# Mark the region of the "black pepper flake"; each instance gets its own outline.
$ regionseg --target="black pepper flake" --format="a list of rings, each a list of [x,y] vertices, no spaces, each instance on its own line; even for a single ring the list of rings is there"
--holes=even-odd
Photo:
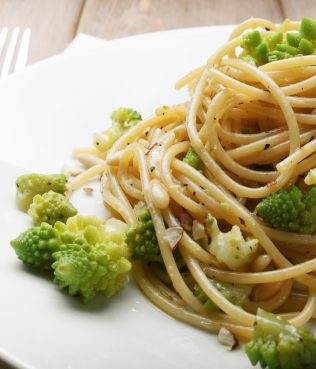
[[[264,147],[264,150],[267,150],[270,146],[270,144],[266,144]]]
[[[245,225],[245,221],[241,218],[239,218],[241,224],[244,225]]]
[[[267,31],[270,31],[271,29],[267,27],[265,27],[266,32]]]
[[[151,166],[150,169],[151,173],[152,172],[155,170],[155,166]]]
[[[194,197],[196,194],[195,190],[193,193]]]

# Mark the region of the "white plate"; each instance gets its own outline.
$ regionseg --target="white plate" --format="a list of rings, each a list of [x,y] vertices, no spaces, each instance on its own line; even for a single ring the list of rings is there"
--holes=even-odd
[[[14,205],[15,177],[27,171],[56,172],[69,159],[72,147],[89,146],[92,140],[92,133],[102,130],[107,123],[110,112],[120,106],[130,106],[148,116],[157,106],[175,103],[186,98],[185,92],[176,92],[173,87],[177,79],[190,70],[204,63],[209,55],[226,39],[232,27],[210,27],[145,35],[110,42],[92,41],[86,53],[79,46],[79,42],[65,54],[33,66],[24,71],[1,82],[0,87],[0,122],[1,127],[0,144],[1,189],[0,196],[1,211],[0,216],[1,231],[0,284],[1,297],[0,312],[0,350],[9,360],[12,354],[21,362],[14,361],[18,368],[24,368],[23,363],[37,369],[149,369],[168,369],[251,368],[242,349],[228,354],[218,343],[215,336],[174,320],[157,309],[145,299],[134,284],[130,282],[119,295],[109,301],[100,297],[87,306],[61,292],[52,281],[30,271],[19,262],[9,244],[10,240],[31,225],[29,218],[17,210]],[[75,199],[81,212],[102,214],[103,210],[99,196],[92,197],[79,193]]]

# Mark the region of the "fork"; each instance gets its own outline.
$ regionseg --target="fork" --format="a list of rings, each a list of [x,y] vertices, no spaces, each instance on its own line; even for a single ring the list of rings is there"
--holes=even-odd
[[[20,27],[15,27],[12,32],[10,41],[8,35],[8,27],[1,28],[0,37],[0,57],[3,61],[0,75],[0,79],[1,79],[7,76],[11,70],[15,72],[23,68],[27,64],[27,60],[29,47],[29,43],[31,30],[27,27],[22,33],[20,44],[19,41]],[[16,54],[15,62],[13,66],[13,59]]]

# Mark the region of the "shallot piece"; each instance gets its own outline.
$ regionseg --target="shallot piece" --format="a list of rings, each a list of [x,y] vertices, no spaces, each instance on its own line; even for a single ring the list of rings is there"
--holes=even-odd
[[[83,190],[86,194],[91,195],[93,192],[94,191],[93,188],[89,187],[84,187]]]
[[[223,327],[222,327],[219,332],[218,335],[218,339],[219,343],[225,347],[226,349],[230,351],[238,347],[238,342],[235,336],[227,329]]]
[[[190,232],[192,228],[192,217],[187,213],[183,213],[185,212],[178,214],[178,218],[181,225],[184,229],[185,231]]]
[[[208,237],[205,225],[199,221],[198,220],[194,220],[192,226],[192,236],[193,240],[197,241],[198,240],[203,239]]]
[[[180,241],[184,231],[182,227],[176,226],[175,227],[171,227],[166,230],[164,237],[166,241],[167,241],[172,251],[174,251],[176,248],[179,242]]]

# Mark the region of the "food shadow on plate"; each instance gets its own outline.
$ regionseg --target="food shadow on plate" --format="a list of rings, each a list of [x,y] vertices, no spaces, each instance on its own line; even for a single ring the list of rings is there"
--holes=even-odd
[[[100,313],[107,309],[110,306],[111,302],[118,298],[122,291],[121,291],[111,299],[107,299],[106,297],[101,295],[97,295],[93,300],[86,304],[82,302],[81,296],[71,296],[67,293],[66,289],[60,289],[54,281],[54,276],[53,272],[36,270],[25,264],[21,263],[17,263],[16,268],[23,273],[27,273],[27,274],[39,279],[44,282],[51,285],[46,287],[51,288],[55,290],[55,292],[59,294],[58,299],[60,300],[61,295],[65,305],[75,310],[87,313],[95,313],[99,311]]]

